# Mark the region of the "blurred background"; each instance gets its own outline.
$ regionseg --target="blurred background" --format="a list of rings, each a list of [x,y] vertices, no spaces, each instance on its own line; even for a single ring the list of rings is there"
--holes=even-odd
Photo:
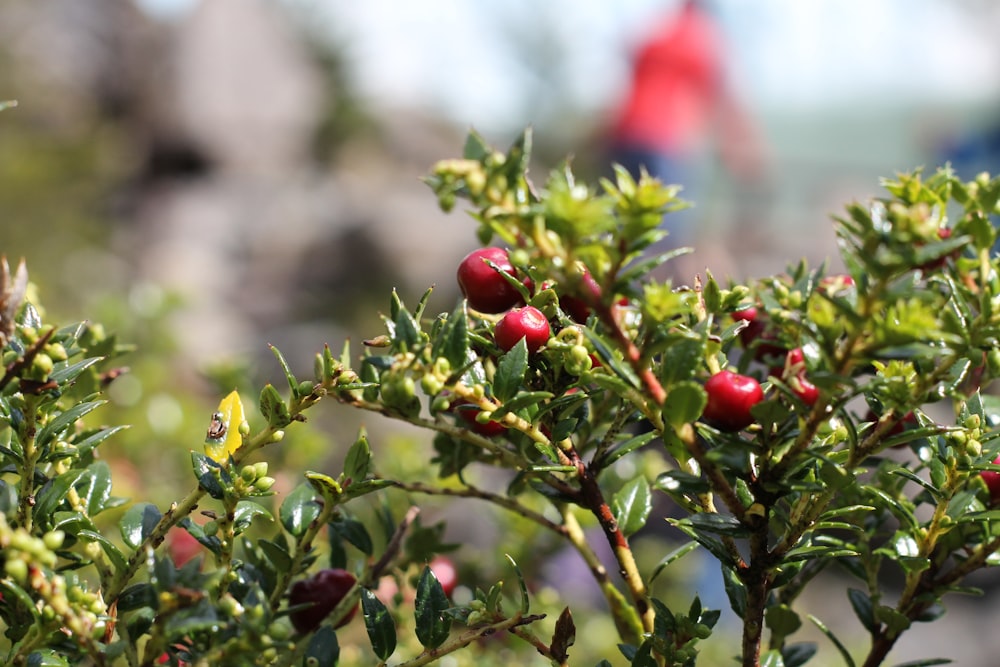
[[[0,5],[0,99],[18,100],[18,107],[0,113],[0,250],[13,260],[24,256],[52,322],[95,319],[144,352],[122,360],[131,370],[111,386],[112,409],[135,427],[108,448],[122,454],[122,478],[165,496],[185,474],[183,450],[199,447],[213,405],[233,385],[247,391],[278,374],[266,344],[278,345],[297,371],[308,374],[316,350],[376,335],[392,287],[411,305],[433,284],[432,312],[449,309],[457,294],[453,267],[477,242],[461,213],[444,216],[421,179],[438,159],[457,157],[470,127],[503,149],[527,126],[534,127],[536,179],[569,155],[579,176],[592,180],[608,174],[610,161],[638,156],[697,204],[676,223],[675,238],[698,249],[680,268],[689,280],[699,270],[740,280],[774,273],[800,258],[837,265],[830,218],[847,202],[878,194],[880,176],[951,162],[965,179],[1000,163],[1000,5],[987,0],[780,0],[695,2],[702,15],[682,33],[676,26],[687,4],[665,0],[506,2],[347,0],[54,0]],[[360,417],[332,408],[279,455],[292,471],[349,443]],[[389,441],[407,443],[407,434],[369,418],[366,425]],[[897,651],[900,658],[927,656],[913,637]],[[682,90],[684,103],[673,105],[664,90]],[[649,113],[662,114],[664,126],[649,127]]]

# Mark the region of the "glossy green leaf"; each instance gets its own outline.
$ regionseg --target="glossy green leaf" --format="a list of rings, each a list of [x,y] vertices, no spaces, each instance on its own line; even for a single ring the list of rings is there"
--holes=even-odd
[[[339,661],[340,649],[336,633],[329,625],[323,625],[311,637],[306,648],[303,664],[309,667],[336,667]]]
[[[870,596],[862,591],[852,588],[847,591],[850,603],[856,615],[866,629],[871,633],[875,633],[878,628],[878,624],[876,620],[872,603]]]
[[[364,524],[357,520],[349,518],[342,518],[330,523],[328,528],[340,538],[351,544],[365,554],[369,556],[373,554],[374,548],[372,540]]]
[[[237,504],[234,513],[234,530],[235,534],[239,535],[249,528],[254,518],[261,515],[269,521],[273,521],[273,515],[264,507],[258,502],[251,500],[240,500]]]
[[[662,412],[665,420],[675,428],[679,428],[685,424],[695,421],[700,418],[707,402],[707,394],[700,384],[690,381],[684,381],[672,386],[663,405]]]
[[[111,496],[112,484],[112,477],[110,468],[105,461],[97,461],[89,466],[75,484],[75,488],[80,500],[86,507],[88,516],[95,516],[105,509],[107,503]]]
[[[363,480],[368,476],[371,466],[372,452],[366,435],[363,430],[349,449],[345,458],[344,469],[344,476],[348,479],[359,482]]]
[[[528,366],[528,353],[525,339],[521,338],[512,349],[505,353],[499,360],[493,383],[493,394],[501,401],[507,401],[515,396],[523,383]]]
[[[86,470],[79,469],[68,471],[60,475],[42,487],[35,499],[33,514],[41,520],[46,521],[64,501],[70,490],[79,478],[84,474]]]
[[[89,435],[78,441],[72,441],[76,448],[79,455],[82,457],[89,455],[92,450],[109,438],[119,432],[129,428],[128,424],[103,428]]]
[[[695,549],[700,545],[696,542],[692,541],[685,544],[672,551],[663,558],[655,567],[648,582],[651,583],[661,574],[664,569],[672,563],[678,560]]]
[[[274,567],[275,571],[279,573],[286,573],[290,571],[292,566],[292,559],[290,554],[284,546],[276,541],[262,539],[257,543],[261,550]]]
[[[506,554],[507,560],[511,563],[518,581],[520,597],[520,607],[521,613],[526,615],[529,611],[530,606],[527,585],[521,569],[515,560],[510,554]]]
[[[270,344],[269,347],[279,364],[283,372],[290,389],[293,395],[295,394],[298,383],[287,362],[283,355],[278,348]]]
[[[649,484],[644,476],[640,475],[625,483],[612,497],[611,508],[621,530],[626,537],[630,536],[645,526],[647,520],[652,509],[652,501]]]
[[[443,612],[451,606],[449,601],[436,577],[429,567],[425,567],[418,582],[415,603],[416,635],[422,646],[428,649],[434,649],[441,645],[448,638],[452,620]]]
[[[56,364],[54,369],[49,376],[50,380],[55,382],[62,386],[74,382],[83,371],[104,359],[104,357],[90,357],[74,363],[70,364],[63,362]]]
[[[279,518],[286,531],[295,537],[299,537],[307,530],[309,526],[319,515],[321,510],[311,484],[301,484],[291,491],[281,504],[279,510]]]
[[[276,429],[282,429],[291,423],[291,417],[287,404],[278,391],[271,383],[265,385],[260,394],[259,401],[259,408],[262,415],[267,421],[269,426]]]
[[[105,404],[108,401],[102,400],[93,401],[80,403],[65,411],[56,415],[53,419],[40,429],[36,437],[36,443],[38,447],[43,447],[49,444],[53,438],[81,418],[92,411]]]
[[[150,536],[162,517],[160,510],[154,505],[150,503],[137,503],[127,510],[119,522],[119,528],[124,542],[133,549],[137,548]]]
[[[782,656],[784,661],[785,667],[801,667],[807,663],[816,654],[818,647],[816,643],[812,642],[799,642],[785,645],[781,650]]]
[[[78,538],[88,541],[98,542],[112,563],[116,570],[120,571],[126,569],[126,560],[120,549],[109,538],[98,532],[90,530],[80,530],[77,534]]]
[[[468,313],[464,300],[452,313],[447,319],[439,337],[435,341],[432,354],[434,358],[446,358],[453,369],[458,369],[467,363],[469,348],[468,325]]]
[[[362,589],[361,601],[366,630],[372,646],[373,651],[380,660],[385,663],[395,650],[397,641],[395,624],[390,613],[384,605],[371,590]]]
[[[214,460],[199,452],[191,451],[192,468],[201,488],[205,490],[214,499],[221,500],[225,495],[225,488],[222,482],[230,482],[229,474]]]
[[[843,643],[836,636],[819,618],[812,615],[807,615],[810,620],[836,647],[844,661],[847,667],[857,667],[849,652]]]

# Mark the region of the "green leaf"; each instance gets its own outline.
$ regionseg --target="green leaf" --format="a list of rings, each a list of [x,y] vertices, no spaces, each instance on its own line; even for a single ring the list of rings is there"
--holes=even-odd
[[[844,660],[847,667],[856,667],[855,663],[852,658],[849,652],[841,641],[827,627],[820,619],[812,615],[807,615],[810,620],[836,647]]]
[[[395,650],[397,641],[395,624],[387,609],[371,590],[362,588],[362,608],[366,630],[374,652],[379,659],[385,663]]]
[[[273,515],[259,503],[251,500],[240,500],[237,504],[234,513],[234,531],[237,536],[242,533],[249,527],[256,516],[262,516],[266,518],[270,521],[273,521]]]
[[[86,472],[82,468],[65,472],[44,485],[35,498],[35,505],[32,513],[41,520],[48,521],[51,516],[66,498],[69,491],[80,477]]]
[[[440,334],[435,340],[432,354],[435,359],[442,358],[447,359],[453,369],[458,369],[467,363],[469,349],[468,330],[468,315],[465,300],[456,308],[448,318]]]
[[[277,390],[272,384],[268,383],[264,387],[261,392],[259,400],[259,408],[263,417],[267,420],[269,426],[273,428],[280,429],[288,426],[291,422],[290,412],[286,403]]]
[[[470,160],[481,161],[492,154],[493,150],[476,131],[470,130],[467,136],[463,151],[463,157]]]
[[[335,630],[327,625],[323,625],[310,638],[302,664],[311,667],[336,667],[339,661],[340,649]]]
[[[782,656],[784,661],[785,667],[801,667],[807,663],[816,653],[818,649],[817,643],[812,642],[800,642],[796,643],[788,644],[782,648]]]
[[[650,431],[638,435],[631,438],[617,446],[608,453],[600,463],[600,468],[606,468],[628,454],[644,446],[658,437],[656,431]]]
[[[506,402],[499,408],[492,413],[492,421],[498,421],[511,412],[516,412],[540,403],[555,395],[547,391],[535,391],[533,392],[523,392]]]
[[[100,444],[115,434],[130,427],[127,425],[118,425],[111,427],[103,428],[87,436],[79,441],[72,441],[76,448],[79,456],[84,457],[90,454],[90,452]]]
[[[276,542],[265,539],[259,539],[258,544],[266,557],[274,567],[275,571],[279,573],[286,573],[290,571],[292,566],[292,559],[286,547]]]
[[[371,467],[372,453],[365,432],[362,430],[357,439],[347,452],[344,465],[344,472],[345,478],[358,482],[362,481],[367,477]]]
[[[759,663],[760,667],[785,667],[781,653],[777,649],[772,649],[761,655]]]
[[[504,354],[499,360],[494,378],[493,393],[502,402],[512,399],[516,395],[522,384],[528,367],[528,352],[525,338],[522,337],[513,348]]]
[[[518,581],[520,596],[520,603],[521,613],[526,615],[529,611],[530,604],[526,582],[519,566],[510,554],[506,554],[507,559],[511,563]]]
[[[665,568],[685,555],[696,549],[700,545],[696,542],[692,541],[685,544],[672,551],[659,562],[654,569],[649,579],[649,583],[653,582]]]
[[[214,460],[200,452],[192,451],[192,468],[201,488],[205,490],[214,499],[221,500],[225,495],[224,480],[227,484],[231,481],[227,472]]]
[[[72,383],[83,371],[104,359],[104,357],[90,357],[66,366],[64,362],[55,365],[55,369],[49,376],[49,380],[54,381],[62,386]]]
[[[362,522],[349,518],[343,518],[329,523],[329,529],[338,537],[348,542],[365,554],[369,556],[373,555],[374,548],[372,540],[365,526]]]
[[[281,367],[293,396],[297,390],[298,383],[282,353],[274,345],[268,345]]]
[[[645,526],[647,520],[652,509],[652,502],[649,484],[644,476],[640,475],[625,483],[612,497],[611,508],[622,532],[627,537],[632,535]]]
[[[133,549],[138,548],[152,533],[163,516],[158,508],[150,503],[138,503],[128,508],[119,522],[119,528],[124,542]]]
[[[881,605],[875,609],[875,616],[880,622],[885,624],[890,635],[894,637],[899,635],[910,627],[911,623],[910,618],[891,607],[883,605]]]
[[[155,610],[159,608],[159,600],[157,592],[155,588],[152,584],[143,582],[127,587],[117,599],[117,608],[119,612],[131,611],[145,607]]]
[[[765,614],[765,621],[768,628],[770,628],[773,634],[781,639],[775,639],[775,644],[781,644],[784,637],[786,637],[796,632],[801,626],[801,620],[796,612],[784,604],[777,604],[767,607]]]
[[[847,591],[851,605],[856,615],[866,629],[873,634],[878,630],[878,623],[875,618],[874,610],[870,596],[862,591],[852,588]]]
[[[430,567],[425,566],[417,585],[415,605],[416,635],[422,646],[428,649],[434,649],[441,645],[449,636],[451,624],[450,618],[444,613],[451,605],[440,584]]]
[[[112,562],[116,570],[121,571],[127,568],[126,560],[120,549],[108,538],[102,534],[98,532],[90,530],[80,530],[77,534],[78,538],[85,540],[99,543],[106,554]]]
[[[393,319],[394,325],[393,347],[402,351],[409,351],[416,347],[420,341],[421,335],[419,324],[411,313],[399,303],[398,311]],[[396,293],[394,289],[393,294],[394,299],[397,299]]]
[[[707,395],[702,386],[697,383],[689,381],[684,381],[676,384],[671,387],[662,408],[664,419],[675,428],[679,428],[685,424],[695,421],[700,418],[707,402]]]
[[[58,434],[84,416],[107,402],[103,400],[79,403],[68,410],[57,415],[39,431],[36,437],[36,445],[40,448],[45,446]]]
[[[87,468],[84,475],[76,482],[75,489],[82,503],[86,505],[87,514],[92,517],[106,509],[107,503],[110,498],[112,486],[112,478],[110,468],[105,461],[96,461]]]
[[[42,649],[34,651],[28,655],[26,663],[27,667],[69,667],[69,661],[54,650],[48,649]]]
[[[285,498],[279,509],[279,518],[286,531],[296,537],[300,537],[307,530],[309,526],[319,515],[321,510],[316,497],[310,484],[300,484]]]
[[[739,520],[732,516],[708,512],[704,512],[693,515],[687,519],[687,522],[698,531],[707,532],[730,537],[746,537],[749,533],[747,529],[741,524]]]

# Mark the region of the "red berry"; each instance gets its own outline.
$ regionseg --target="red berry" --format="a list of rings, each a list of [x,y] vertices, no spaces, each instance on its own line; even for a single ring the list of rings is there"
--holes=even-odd
[[[469,403],[461,403],[456,408],[457,414],[470,425],[472,431],[480,435],[491,437],[504,433],[508,428],[501,423],[494,421],[489,421],[481,423],[476,419],[481,410]]]
[[[548,340],[551,334],[550,326],[547,319],[542,312],[532,306],[527,306],[523,308],[514,308],[503,317],[497,324],[494,331],[495,340],[501,349],[509,351],[524,337],[529,353],[533,353],[542,347]]]
[[[989,491],[991,502],[993,504],[1000,502],[1000,472],[984,470],[980,474]],[[994,464],[1000,464],[1000,457],[998,457],[991,462]]]
[[[480,312],[493,314],[505,312],[522,301],[520,292],[501,273],[490,266],[485,260],[491,261],[504,272],[512,276],[517,275],[511,263],[506,250],[498,247],[487,247],[470,252],[461,262],[457,271],[458,284],[470,307]]]
[[[581,277],[579,291],[586,295],[586,299],[573,295],[560,296],[560,304],[564,311],[577,323],[585,323],[591,314],[592,310],[588,301],[595,302],[600,300],[601,292],[600,287],[590,273],[585,270]]]
[[[806,379],[805,374],[801,373],[790,380],[788,384],[797,397],[807,405],[811,406],[815,404],[819,398],[820,393],[818,388]]]
[[[456,568],[450,559],[442,555],[437,555],[432,559],[428,565],[440,584],[446,596],[450,597],[458,582],[458,576]]]
[[[333,610],[356,582],[356,578],[344,569],[324,569],[307,579],[297,581],[291,588],[289,595],[289,605],[293,607],[303,605],[307,606],[291,612],[289,617],[295,629],[301,633],[307,633],[316,629]],[[337,623],[336,627],[341,627],[350,621],[357,612],[357,604]]]
[[[763,392],[758,381],[751,377],[741,375],[727,370],[723,370],[710,377],[704,385],[708,398],[702,417],[724,431],[739,431],[753,423],[754,419],[750,412],[752,406],[763,400]]]
[[[733,320],[745,321],[749,324],[739,331],[739,339],[746,349],[754,348],[754,358],[760,362],[769,357],[785,354],[786,349],[778,344],[774,333],[768,330],[766,319],[754,306],[732,313]]]
[[[170,530],[167,535],[167,544],[168,552],[173,560],[176,567],[180,568],[199,554],[203,546],[186,530],[179,527],[175,527]]]

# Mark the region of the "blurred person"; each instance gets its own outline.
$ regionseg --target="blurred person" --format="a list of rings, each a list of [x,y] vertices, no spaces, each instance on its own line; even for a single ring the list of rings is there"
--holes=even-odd
[[[759,177],[762,164],[761,153],[755,127],[737,99],[728,82],[724,38],[715,18],[701,0],[684,0],[680,8],[658,23],[633,54],[631,80],[614,118],[610,133],[609,159],[637,177],[642,168],[663,182],[683,186],[681,197],[691,203],[697,203],[702,192],[710,144],[714,143],[723,164],[742,184],[751,183]],[[691,245],[696,237],[691,209],[668,215],[665,223],[672,236],[670,246]]]

